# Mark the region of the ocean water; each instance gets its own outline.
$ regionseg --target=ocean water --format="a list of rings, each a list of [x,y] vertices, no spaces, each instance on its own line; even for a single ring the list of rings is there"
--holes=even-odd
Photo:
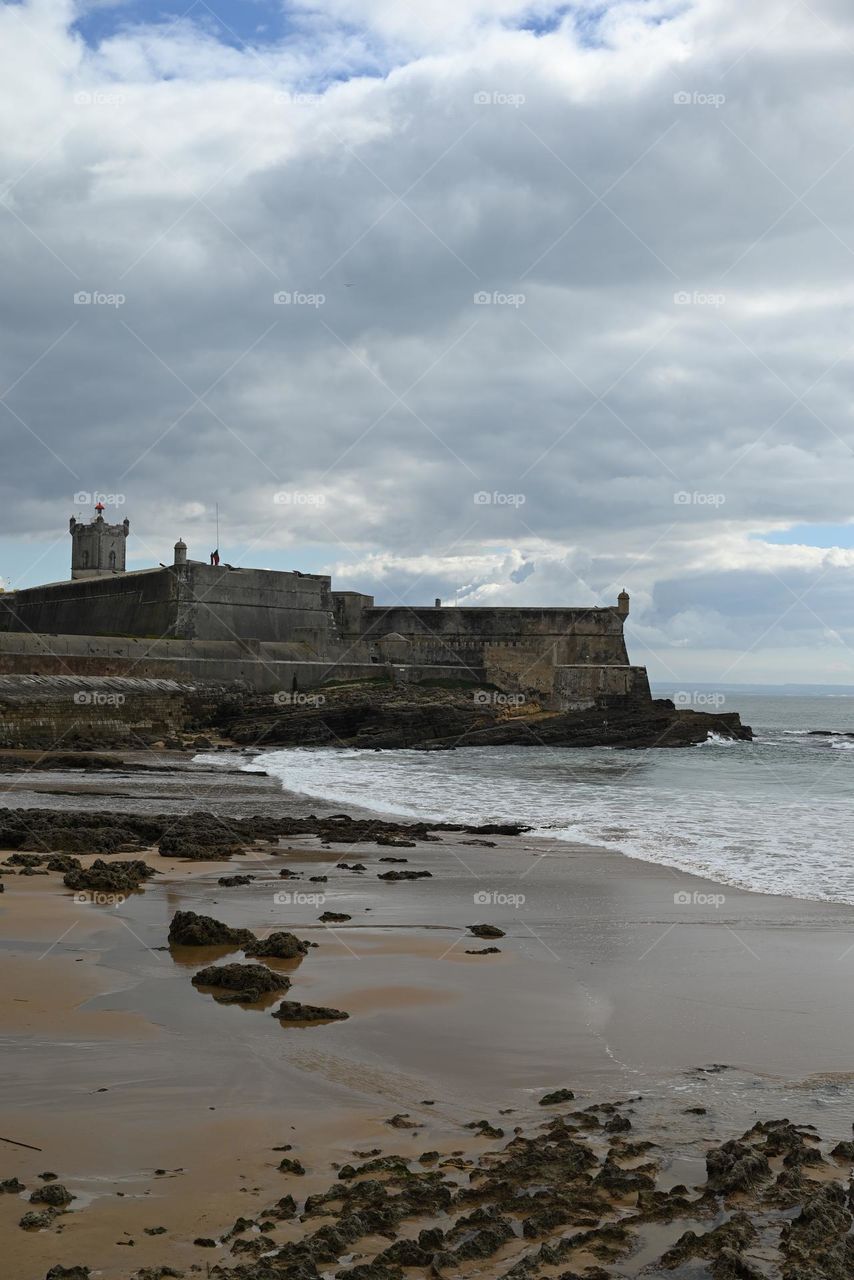
[[[273,751],[254,758],[253,764],[278,777],[286,789],[327,801],[405,817],[468,822],[522,821],[544,836],[616,849],[631,857],[703,875],[724,884],[795,897],[854,903],[854,697],[727,694],[721,710],[738,711],[757,736],[752,744],[714,739],[694,748],[641,750],[534,748],[468,748],[442,752],[300,749]]]

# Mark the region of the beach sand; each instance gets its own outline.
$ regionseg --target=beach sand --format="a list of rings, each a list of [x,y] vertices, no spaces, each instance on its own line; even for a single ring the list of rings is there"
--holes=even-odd
[[[491,849],[446,832],[439,842],[395,850],[364,844],[323,849],[315,838],[223,862],[199,863],[146,854],[160,874],[116,908],[77,903],[60,876],[7,876],[0,904],[0,951],[5,962],[0,1027],[7,1070],[0,1088],[0,1135],[41,1148],[39,1153],[0,1142],[0,1177],[20,1177],[28,1194],[0,1196],[4,1278],[41,1280],[52,1263],[88,1262],[104,1280],[122,1280],[144,1265],[202,1266],[230,1258],[228,1250],[193,1247],[195,1236],[219,1237],[240,1213],[250,1215],[287,1192],[301,1197],[330,1184],[332,1166],[361,1148],[403,1153],[492,1150],[496,1144],[467,1132],[462,1125],[512,1107],[514,1124],[543,1118],[536,1105],[542,1091],[567,1086],[584,1102],[633,1097],[638,1114],[669,1142],[673,1181],[701,1167],[705,1148],[768,1115],[816,1123],[827,1139],[850,1138],[854,1077],[848,1006],[854,963],[854,907],[748,893],[603,850],[526,837],[490,837]],[[262,934],[284,928],[318,943],[301,962],[269,962],[293,980],[287,998],[346,1010],[348,1021],[309,1027],[284,1027],[268,1014],[273,1003],[225,1007],[192,986],[190,976],[205,963],[246,958],[225,948],[165,950],[169,920],[176,910],[195,910]],[[194,807],[232,806],[246,812],[323,811],[255,774],[218,779],[201,770],[192,774]],[[53,1170],[77,1197],[57,1230],[29,1234],[16,1225],[43,1170]],[[173,778],[132,776],[133,801],[106,802],[100,774],[93,808],[187,809]],[[83,807],[86,780],[39,774],[37,799],[18,786],[15,802]],[[432,874],[419,882],[386,884],[376,878],[391,853]],[[303,1179],[279,1172],[276,1147],[289,1143],[308,1171]],[[494,923],[507,935],[493,943],[472,938],[467,925]],[[216,879],[240,872],[256,877],[248,887],[222,888]],[[317,919],[324,909],[347,913],[350,921],[326,927]],[[403,1111],[422,1129],[395,1129],[386,1120]],[[336,868],[340,861],[365,863],[364,874]],[[149,1237],[143,1228],[163,1225],[167,1234]],[[322,891],[324,904],[295,900]],[[491,944],[498,955],[466,955]],[[281,866],[303,875],[282,881]]]

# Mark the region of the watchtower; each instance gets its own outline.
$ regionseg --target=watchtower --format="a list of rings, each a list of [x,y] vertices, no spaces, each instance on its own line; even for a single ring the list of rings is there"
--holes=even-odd
[[[127,518],[120,524],[108,524],[103,517],[104,506],[99,502],[95,509],[97,514],[88,524],[78,521],[73,516],[70,520],[69,529],[72,539],[72,555],[71,576],[72,580],[125,573],[126,557],[126,541],[129,531],[129,522]]]

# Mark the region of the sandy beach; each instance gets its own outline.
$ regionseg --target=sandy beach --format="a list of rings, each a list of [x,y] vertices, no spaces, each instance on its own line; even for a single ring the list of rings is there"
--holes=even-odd
[[[828,1143],[850,1138],[854,1079],[847,1011],[854,958],[854,907],[744,892],[604,850],[521,836],[446,834],[408,848],[322,843],[312,836],[213,863],[145,853],[159,873],[117,907],[77,901],[58,875],[4,875],[0,930],[5,976],[0,1021],[6,1071],[0,1097],[0,1135],[35,1148],[0,1143],[1,1178],[19,1177],[28,1192],[0,1196],[6,1277],[42,1280],[51,1265],[85,1262],[103,1280],[123,1280],[145,1266],[233,1263],[229,1244],[193,1246],[199,1236],[219,1241],[234,1220],[287,1193],[311,1196],[333,1181],[333,1168],[361,1149],[412,1156],[427,1150],[478,1154],[501,1146],[463,1127],[511,1109],[515,1126],[541,1122],[540,1094],[568,1086],[581,1106],[631,1100],[634,1121],[667,1147],[664,1180],[689,1181],[702,1170],[705,1149],[768,1117],[815,1124]],[[104,809],[113,784],[115,811],[164,812],[185,803],[188,784],[199,808],[260,813],[322,811],[265,778],[193,765],[181,773],[103,777],[40,774],[17,783],[16,805]],[[287,1027],[270,1016],[274,994],[254,1005],[223,1005],[189,981],[201,965],[243,960],[237,949],[167,947],[168,925],[177,910],[198,912],[264,936],[282,928],[316,944],[302,960],[268,962],[293,982],[287,997],[348,1012],[347,1022]],[[76,1198],[52,1230],[22,1231],[17,1224],[43,1171],[55,1171]],[[387,884],[377,879],[392,854],[430,878]],[[488,946],[468,929],[479,921],[502,929],[497,954],[466,954]],[[297,1178],[277,1168],[286,1143],[307,1171]],[[614,1275],[639,1275],[636,1255],[614,1263]],[[217,880],[231,874],[253,875],[249,885],[223,888]],[[276,1241],[299,1238],[298,1224],[285,1223]],[[387,1120],[402,1112],[416,1128],[395,1128]],[[318,918],[330,909],[350,919],[325,925]]]

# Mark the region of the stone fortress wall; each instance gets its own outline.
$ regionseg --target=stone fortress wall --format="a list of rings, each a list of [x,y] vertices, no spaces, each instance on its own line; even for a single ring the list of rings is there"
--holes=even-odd
[[[614,607],[529,608],[376,606],[372,597],[354,591],[334,592],[329,576],[207,564],[187,559],[185,543],[176,544],[173,565],[128,573],[113,568],[111,550],[119,527],[105,525],[100,515],[87,526],[72,522],[75,568],[84,544],[95,548],[87,558],[87,575],[67,581],[0,595],[0,675],[103,676],[245,684],[256,691],[306,690],[333,679],[359,679],[390,670],[398,680],[446,679],[494,685],[498,690],[525,695],[552,709],[579,709],[651,698],[645,668],[630,665],[623,630],[630,602],[623,592]]]

